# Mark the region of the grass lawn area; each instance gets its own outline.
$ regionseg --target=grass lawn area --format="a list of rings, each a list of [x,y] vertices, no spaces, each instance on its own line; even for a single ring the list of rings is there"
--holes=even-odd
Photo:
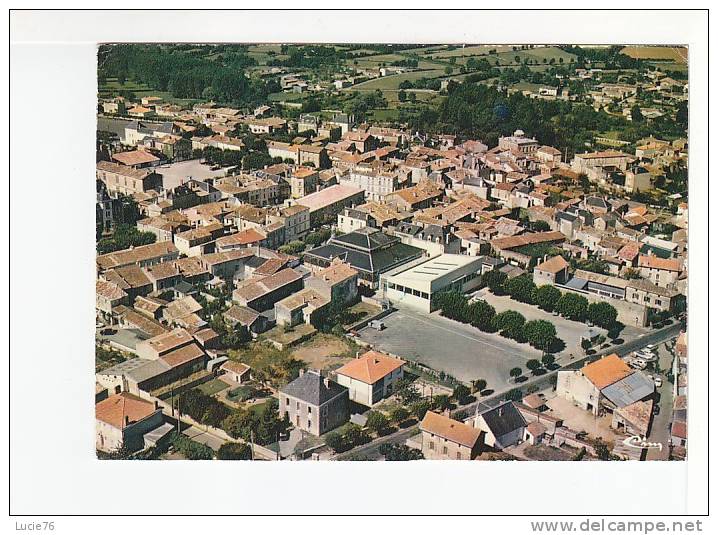
[[[684,47],[647,46],[626,46],[620,52],[633,58],[640,59],[671,60],[686,64],[687,63],[688,49]]]
[[[230,386],[223,381],[219,379],[213,379],[197,387],[197,389],[207,395],[211,396],[220,392],[226,389]]]
[[[306,95],[302,93],[284,92],[280,92],[278,93],[273,93],[269,94],[267,98],[271,102],[294,102],[301,101],[305,99]]]
[[[122,85],[115,78],[108,78],[101,84],[99,84],[98,89],[99,96],[103,98],[118,95],[120,91],[124,90],[133,92],[139,98],[146,96],[157,96],[163,99],[164,102],[176,104],[183,106],[188,106],[196,100],[188,99],[180,99],[173,97],[172,93],[155,90],[144,84],[137,83],[131,80],[126,80]]]
[[[452,50],[441,50],[437,52],[431,50],[431,57],[438,59],[447,59],[451,57],[475,57],[488,55],[489,50],[497,50],[497,52],[501,52],[511,50],[511,46],[504,46],[479,45],[475,46],[460,47]]]
[[[372,304],[361,301],[352,306],[348,310],[349,314],[353,315],[351,323],[344,325],[345,328],[359,321],[368,316],[374,315],[380,312],[382,310],[380,308]]]
[[[413,81],[422,78],[433,78],[445,76],[444,69],[430,69],[426,70],[414,71],[373,79],[356,85],[348,90],[398,90],[401,83],[406,80]]]

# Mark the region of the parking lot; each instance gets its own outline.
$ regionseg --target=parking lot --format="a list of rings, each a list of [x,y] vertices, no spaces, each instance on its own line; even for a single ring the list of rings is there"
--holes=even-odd
[[[380,350],[418,361],[438,371],[443,371],[462,381],[469,381],[483,377],[488,383],[488,388],[496,390],[504,389],[508,386],[509,370],[514,367],[520,367],[526,372],[526,360],[541,357],[541,352],[532,348],[527,344],[519,344],[495,334],[484,333],[473,327],[450,320],[435,313],[430,315],[404,309],[391,314],[382,319],[386,327],[382,332],[367,326],[359,332],[360,338]]]

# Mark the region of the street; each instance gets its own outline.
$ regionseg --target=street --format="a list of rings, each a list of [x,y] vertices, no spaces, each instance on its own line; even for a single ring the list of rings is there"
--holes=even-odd
[[[674,399],[672,389],[673,385],[667,380],[665,371],[670,370],[673,359],[673,355],[664,342],[658,346],[659,365],[662,372],[660,376],[663,380],[661,387],[657,387],[657,391],[660,396],[659,406],[660,410],[659,414],[654,416],[648,439],[651,442],[656,442],[663,445],[661,450],[652,448],[648,449],[647,460],[668,460],[669,455],[670,429]],[[659,374],[653,373],[654,376]]]

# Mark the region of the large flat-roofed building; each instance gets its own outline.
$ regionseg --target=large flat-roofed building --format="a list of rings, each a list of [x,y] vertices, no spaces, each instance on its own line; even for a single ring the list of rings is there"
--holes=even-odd
[[[314,227],[324,223],[329,223],[334,222],[334,218],[347,207],[352,207],[364,203],[364,190],[349,185],[337,184],[297,199],[294,201],[289,201],[291,205],[297,204],[309,208],[310,227]]]
[[[466,292],[478,287],[483,263],[482,257],[451,254],[445,254],[427,260],[403,271],[382,277],[381,285],[385,292],[385,296],[395,305],[411,307],[427,313],[434,311],[434,296],[440,292],[455,290],[461,292]]]

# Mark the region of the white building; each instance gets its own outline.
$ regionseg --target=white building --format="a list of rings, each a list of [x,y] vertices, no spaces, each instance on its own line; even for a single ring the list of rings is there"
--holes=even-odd
[[[403,378],[403,369],[404,361],[372,350],[351,361],[336,371],[338,383],[348,388],[350,400],[365,406],[371,407],[392,393],[395,383]]]
[[[482,261],[481,257],[453,254],[444,254],[433,258],[400,272],[383,277],[382,286],[385,291],[385,296],[395,305],[410,307],[427,313],[434,310],[433,298],[438,292],[453,290],[461,292],[467,292],[477,287],[480,281],[479,276],[482,269]]]

